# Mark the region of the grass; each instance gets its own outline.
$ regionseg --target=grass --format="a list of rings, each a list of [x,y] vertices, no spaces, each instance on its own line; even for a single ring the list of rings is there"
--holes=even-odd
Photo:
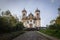
[[[44,30],[40,30],[40,32],[44,33],[51,36],[55,37],[60,39],[60,31],[58,30],[53,30],[48,29]]]
[[[16,37],[24,33],[24,31],[18,31],[9,33],[0,34],[0,40],[11,40]]]

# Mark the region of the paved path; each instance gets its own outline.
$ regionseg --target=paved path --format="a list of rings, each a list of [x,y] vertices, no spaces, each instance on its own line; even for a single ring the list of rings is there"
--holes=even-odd
[[[45,37],[39,34],[38,32],[34,31],[29,31],[21,35],[14,39],[12,40],[50,40]]]

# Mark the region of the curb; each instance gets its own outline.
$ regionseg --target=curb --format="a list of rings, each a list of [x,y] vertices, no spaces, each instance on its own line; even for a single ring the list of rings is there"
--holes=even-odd
[[[43,36],[44,36],[50,40],[60,40],[60,39],[55,38],[51,36],[49,36],[41,32],[37,31],[37,32]]]

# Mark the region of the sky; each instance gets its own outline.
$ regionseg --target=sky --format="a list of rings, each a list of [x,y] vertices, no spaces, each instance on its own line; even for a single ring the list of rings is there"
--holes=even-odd
[[[40,14],[41,22],[41,26],[44,26],[49,25],[51,20],[56,19],[56,18],[58,14],[58,8],[60,5],[60,0],[0,0],[0,8],[1,8],[0,12],[4,11],[9,10],[11,11],[12,15],[17,16],[19,17],[17,18],[21,19],[22,14],[21,11],[25,8],[27,10],[27,14],[29,14],[31,11],[32,14],[36,14],[34,13],[37,8],[40,10]]]

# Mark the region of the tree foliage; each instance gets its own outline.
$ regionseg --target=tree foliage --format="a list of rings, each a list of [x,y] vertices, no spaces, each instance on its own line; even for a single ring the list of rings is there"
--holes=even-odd
[[[4,12],[2,16],[0,16],[0,33],[6,32],[10,32],[19,30],[23,30],[24,27],[22,22],[18,22],[14,16],[12,16],[10,11],[9,10],[5,12],[5,14]]]
[[[56,24],[52,24],[54,25],[49,25],[49,29],[56,30],[60,30],[60,25]]]
[[[56,21],[56,24],[60,25],[60,16],[57,17],[55,23]]]
[[[49,29],[60,30],[60,16],[59,16],[55,19],[57,20],[51,20],[51,22],[50,23],[56,22],[54,24],[50,24],[49,27]]]

